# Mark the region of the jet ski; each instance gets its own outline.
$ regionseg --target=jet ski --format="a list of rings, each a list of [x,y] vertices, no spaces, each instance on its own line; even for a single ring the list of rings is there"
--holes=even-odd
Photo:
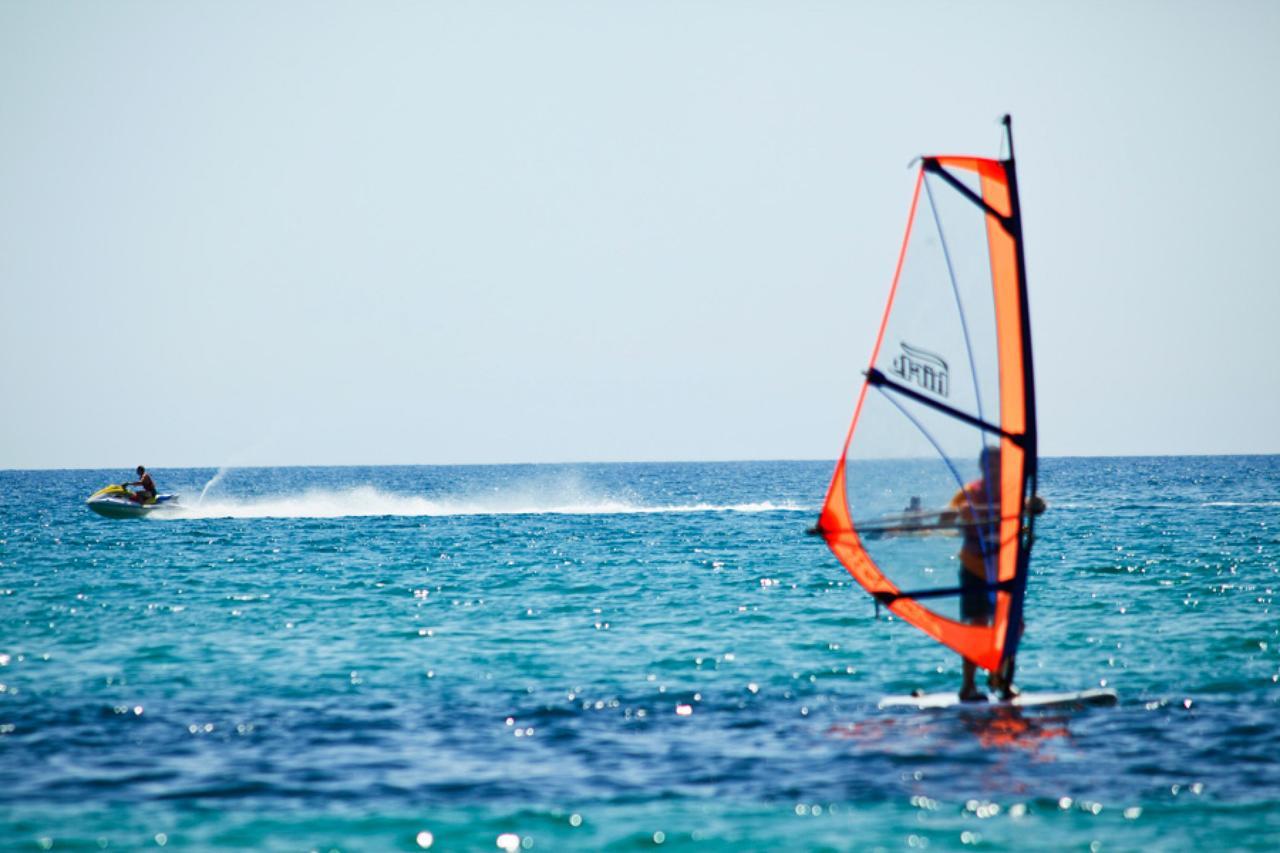
[[[122,485],[109,485],[91,495],[87,501],[88,507],[100,515],[111,518],[134,518],[146,516],[153,512],[178,509],[178,498],[177,494],[159,494],[142,502],[138,502],[131,497],[132,493]]]

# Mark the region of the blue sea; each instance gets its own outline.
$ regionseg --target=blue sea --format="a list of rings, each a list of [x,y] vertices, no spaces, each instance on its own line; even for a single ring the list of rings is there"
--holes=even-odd
[[[180,492],[186,511],[170,519],[108,520],[90,513],[83,499],[129,471],[12,471],[0,473],[0,849],[536,850],[989,848],[1095,849],[1280,849],[1280,457],[1044,459],[1039,490],[1051,506],[1038,525],[1018,679],[1025,690],[1115,688],[1119,706],[1012,716],[978,711],[878,711],[884,694],[955,689],[961,662],[905,623],[884,617],[808,528],[831,474],[830,462],[155,470],[161,490]]]

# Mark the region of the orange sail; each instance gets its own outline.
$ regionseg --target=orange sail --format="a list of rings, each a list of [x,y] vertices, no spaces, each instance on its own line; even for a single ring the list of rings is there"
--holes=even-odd
[[[1034,516],[1029,510],[1037,464],[1033,373],[1020,214],[1009,117],[1005,117],[1009,159],[950,156],[925,157],[920,160],[906,230],[885,311],[846,438],[816,528],[851,575],[890,611],[983,668],[996,669],[1013,657],[1020,636]]]

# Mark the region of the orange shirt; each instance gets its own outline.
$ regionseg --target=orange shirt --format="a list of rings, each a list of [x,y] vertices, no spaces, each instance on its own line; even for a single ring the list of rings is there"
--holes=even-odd
[[[959,554],[960,560],[965,569],[984,580],[987,575],[981,538],[985,524],[993,514],[991,504],[999,502],[989,497],[984,479],[980,479],[971,482],[957,492],[949,504],[950,508],[956,511],[962,523],[963,544]]]

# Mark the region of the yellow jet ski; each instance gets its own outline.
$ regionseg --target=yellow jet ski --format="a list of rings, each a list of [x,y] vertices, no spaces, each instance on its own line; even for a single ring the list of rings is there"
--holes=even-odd
[[[132,493],[122,485],[109,485],[92,494],[87,501],[88,507],[100,515],[111,518],[132,518],[143,517],[153,512],[178,509],[178,498],[177,494],[157,494],[154,498],[148,497],[141,501],[135,500]]]

